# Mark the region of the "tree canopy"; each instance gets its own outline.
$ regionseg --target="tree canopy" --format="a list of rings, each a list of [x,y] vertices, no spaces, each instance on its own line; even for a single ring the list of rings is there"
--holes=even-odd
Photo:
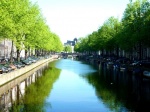
[[[92,51],[90,50],[94,51],[105,50],[109,52],[114,51],[114,49],[119,50],[117,49],[123,50],[127,52],[131,52],[133,50],[140,53],[138,54],[141,55],[141,48],[144,47],[150,47],[150,43],[149,45],[150,39],[149,37],[150,33],[150,2],[147,0],[137,0],[134,2],[130,1],[127,5],[127,6],[123,14],[123,16],[121,20],[117,19],[119,18],[111,17],[107,19],[102,26],[100,26],[98,30],[92,33],[85,37],[82,37],[82,39],[76,43],[75,49],[77,52]]]
[[[1,0],[0,3],[0,40],[2,40],[5,38],[6,38],[13,41],[14,45],[15,45],[18,52],[17,53],[17,54],[21,53],[19,52],[24,49],[25,50],[33,49],[40,50],[48,52],[49,51],[53,51],[57,52],[62,51],[63,47],[59,37],[55,33],[51,31],[49,27],[47,26],[46,21],[41,12],[38,5],[37,4],[33,4],[28,0]]]

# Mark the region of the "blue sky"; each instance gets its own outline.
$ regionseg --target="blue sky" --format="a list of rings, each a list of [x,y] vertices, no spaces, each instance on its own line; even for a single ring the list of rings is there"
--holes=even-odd
[[[124,11],[126,7],[129,2],[129,0],[30,0],[34,3],[37,3],[39,6],[42,12],[42,13],[46,20],[52,32],[56,33],[60,38],[63,43],[67,41],[68,40],[73,40],[74,38],[85,37],[89,34],[90,34],[94,31],[97,31],[100,26],[110,17],[113,16],[117,18],[121,19]]]

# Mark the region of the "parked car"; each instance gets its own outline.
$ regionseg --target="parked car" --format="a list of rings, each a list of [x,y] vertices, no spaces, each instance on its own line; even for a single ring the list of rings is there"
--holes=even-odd
[[[2,65],[0,65],[0,71],[1,75],[3,73],[8,73],[9,72],[8,68]]]
[[[36,61],[36,59],[29,57],[28,56],[27,60],[32,62],[33,63],[37,62]]]
[[[131,62],[132,61],[128,58],[123,57],[118,59],[117,58],[116,62],[124,64],[130,64]]]
[[[26,65],[21,62],[15,61],[14,64],[17,68],[19,68],[26,67],[24,66]]]
[[[26,59],[27,60],[22,60],[21,62],[26,65],[30,65],[32,62],[30,60]]]
[[[18,68],[21,68],[22,66],[16,62],[12,63]]]
[[[150,61],[144,60],[140,60],[142,61],[138,61],[138,62],[134,64],[137,66],[148,68],[150,68]]]
[[[8,68],[9,71],[12,71],[16,69],[18,67],[16,67],[12,64],[8,62],[9,63],[4,64],[5,67]]]

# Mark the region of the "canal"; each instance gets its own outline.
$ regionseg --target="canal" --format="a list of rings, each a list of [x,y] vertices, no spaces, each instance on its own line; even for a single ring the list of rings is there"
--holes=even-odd
[[[139,76],[137,74],[129,73],[125,71],[119,71],[113,68],[109,68],[104,65],[93,65],[83,62],[77,60],[69,59],[61,59],[56,61],[48,63],[41,67],[36,70],[30,71],[31,73],[26,77],[15,80],[9,83],[13,83],[13,85],[9,90],[3,89],[1,90],[7,90],[3,94],[0,92],[1,96],[0,97],[0,112],[6,112],[6,110],[10,112],[130,112],[143,112],[150,111],[149,105],[150,105],[150,79],[143,79]],[[16,80],[19,80],[19,84],[16,84]],[[6,87],[9,88],[10,84],[8,84]],[[4,88],[4,87],[0,87],[0,88]]]

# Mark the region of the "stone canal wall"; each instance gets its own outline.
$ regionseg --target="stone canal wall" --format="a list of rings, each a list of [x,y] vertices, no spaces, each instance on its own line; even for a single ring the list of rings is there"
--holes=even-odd
[[[0,74],[0,86],[5,85],[3,84],[7,83],[12,80],[24,74],[37,67],[41,65],[42,64],[47,63],[45,62],[50,62],[56,59],[55,57],[50,57],[52,58],[44,59],[40,60],[35,63],[32,64],[24,67],[24,68],[14,70],[14,71],[8,73],[2,74]]]

